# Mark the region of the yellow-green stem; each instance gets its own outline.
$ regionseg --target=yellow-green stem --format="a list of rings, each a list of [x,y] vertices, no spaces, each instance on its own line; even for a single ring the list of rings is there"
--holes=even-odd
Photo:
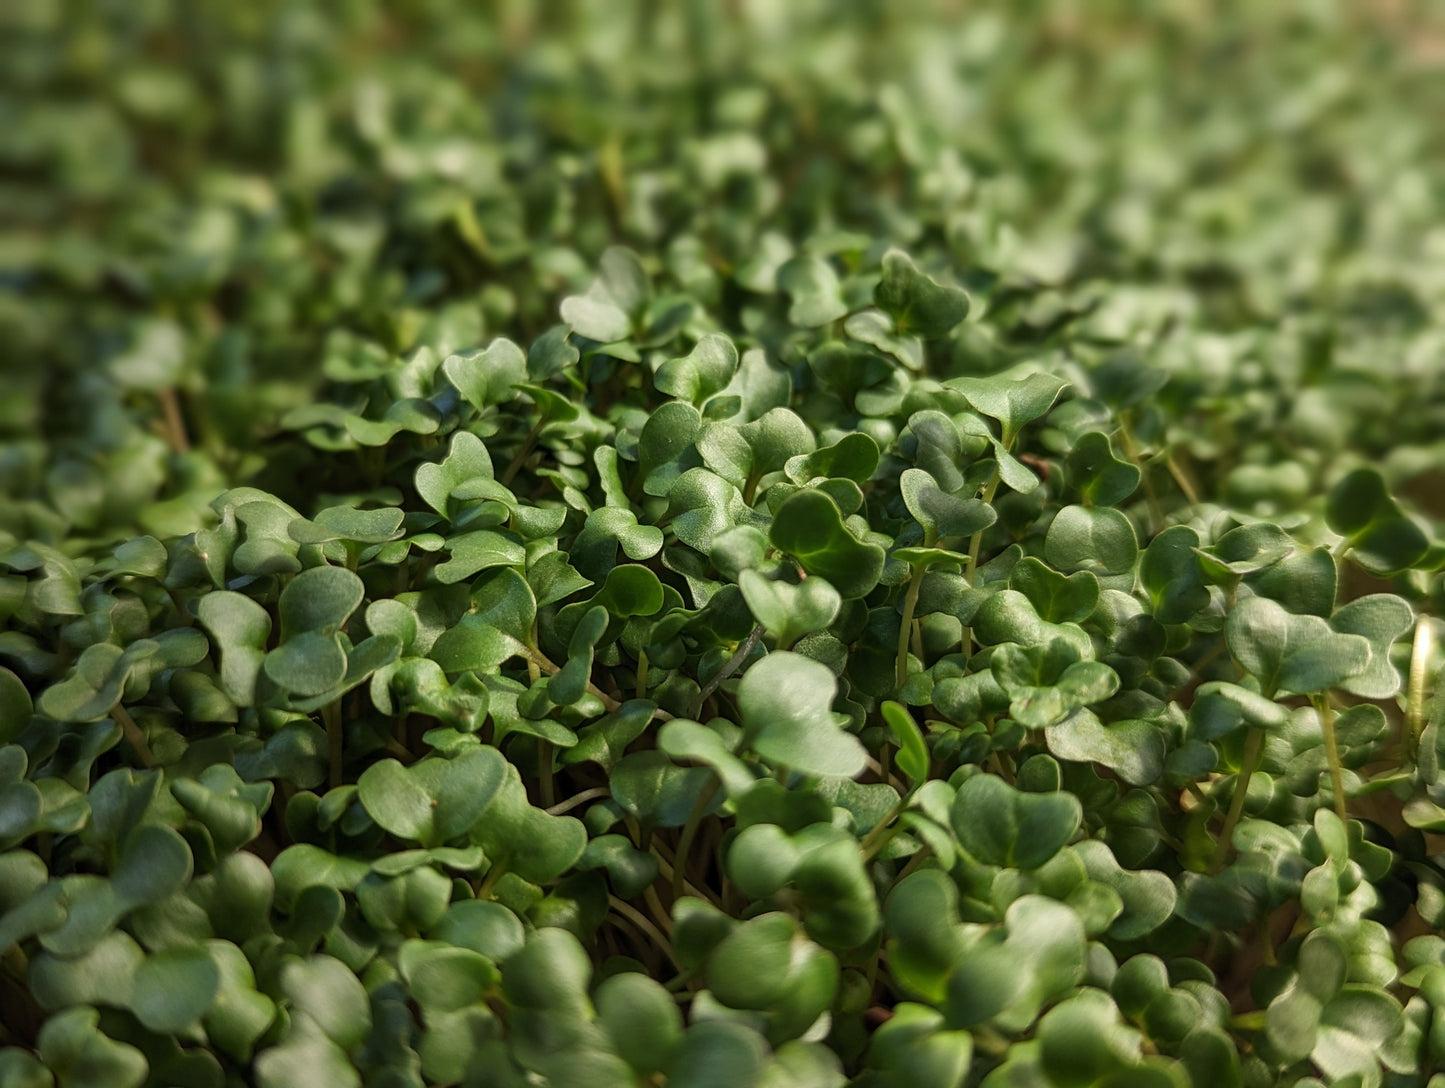
[[[1405,748],[1412,758],[1417,757],[1420,737],[1424,726],[1427,670],[1433,639],[1432,617],[1423,615],[1418,618],[1413,643],[1407,693],[1407,715],[1408,735]]]
[[[907,681],[909,645],[913,626],[913,620],[926,567],[920,564],[914,570],[905,595],[897,648],[896,675],[896,686],[901,690]]]
[[[496,885],[507,870],[504,865],[495,862],[488,870],[483,880],[476,890],[478,899],[491,899]]]
[[[1216,873],[1222,868],[1230,848],[1233,833],[1242,815],[1250,779],[1259,762],[1263,740],[1263,729],[1252,725],[1248,730],[1242,764],[1236,780],[1229,810],[1211,862],[1211,871]]]
[[[1165,463],[1171,475],[1191,506],[1198,506],[1200,501],[1197,488],[1188,474],[1176,460],[1172,450],[1166,454]]]
[[[983,530],[979,530],[971,537],[967,561],[964,574],[969,584],[972,587],[981,549]],[[986,504],[991,504],[995,497],[1001,479],[997,460],[995,466],[981,496],[982,501]]]
[[[1348,820],[1342,766],[1340,760],[1334,726],[1334,714],[1328,696],[1321,694],[1312,698],[1319,716],[1331,778],[1334,807],[1336,813],[1342,823],[1347,825]]]
[[[661,930],[670,935],[672,928],[672,922],[658,896],[655,888],[650,884],[643,892],[644,900]]]
[[[901,796],[898,801],[872,829],[868,832],[860,843],[860,849],[865,863],[871,859],[895,833],[893,826],[908,804],[909,795]]]

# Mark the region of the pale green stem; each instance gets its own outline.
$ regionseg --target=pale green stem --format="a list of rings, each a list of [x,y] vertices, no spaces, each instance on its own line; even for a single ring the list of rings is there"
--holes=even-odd
[[[121,727],[127,741],[135,751],[142,765],[147,768],[156,767],[156,760],[148,745],[142,732],[137,724],[119,702],[111,709],[111,716]]]
[[[1260,760],[1264,733],[1262,729],[1252,725],[1248,730],[1242,764],[1236,780],[1229,810],[1211,862],[1211,871],[1217,873],[1222,867],[1231,845],[1233,833],[1242,815],[1250,779]]]
[[[979,530],[971,537],[965,572],[965,577],[971,587],[973,584],[982,544],[983,530]],[[1001,480],[998,464],[996,460],[994,469],[985,487],[981,497],[984,504],[991,504],[994,499]]]
[[[609,905],[650,938],[681,973],[685,969],[677,959],[670,942],[651,920],[629,904],[614,895],[609,895]]]
[[[1421,615],[1418,620],[1413,643],[1408,682],[1407,713],[1408,736],[1405,748],[1411,757],[1417,757],[1420,737],[1425,723],[1425,693],[1428,665],[1433,639],[1432,617]]]
[[[571,796],[545,810],[551,815],[561,815],[582,804],[600,797],[609,796],[610,792],[606,787],[594,787]]]
[[[1320,722],[1330,771],[1335,811],[1342,823],[1347,826],[1348,820],[1343,775],[1334,726],[1334,714],[1327,695],[1322,694],[1313,697],[1314,704],[1320,717]]]
[[[907,807],[912,791],[901,798],[868,833],[860,843],[860,849],[865,863],[871,859],[893,836],[896,831],[894,823]]]
[[[907,681],[909,645],[913,626],[913,619],[926,569],[924,565],[920,564],[915,567],[905,596],[898,642],[896,670],[896,686],[901,690]]]

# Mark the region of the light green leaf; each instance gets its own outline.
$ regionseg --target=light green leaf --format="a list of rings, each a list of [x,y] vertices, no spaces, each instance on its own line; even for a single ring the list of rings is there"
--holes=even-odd
[[[775,651],[747,670],[739,686],[738,701],[748,744],[764,758],[806,774],[854,777],[864,769],[867,754],[857,738],[843,730],[830,707],[837,691],[837,680],[826,666],[797,654]]]

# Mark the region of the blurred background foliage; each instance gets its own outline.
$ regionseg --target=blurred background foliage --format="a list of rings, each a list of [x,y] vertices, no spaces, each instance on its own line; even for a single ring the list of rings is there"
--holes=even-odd
[[[731,315],[745,286],[801,244],[849,265],[866,246],[903,245],[926,263],[958,269],[985,318],[955,336],[955,355],[975,373],[1011,362],[1010,343],[1046,344],[1055,331],[1149,350],[1152,363],[1188,373],[1198,395],[1231,396],[1238,375],[1329,368],[1388,373],[1388,383],[1307,398],[1302,422],[1371,457],[1411,442],[1431,444],[1445,426],[1439,319],[1445,295],[1445,10],[1431,3],[1031,0],[1024,3],[638,0],[192,3],[32,0],[0,14],[0,319],[5,395],[0,401],[0,529],[77,549],[132,534],[191,532],[221,486],[251,480],[292,498],[329,485],[278,419],[337,390],[359,353],[477,345],[502,332],[524,343],[551,325],[558,297],[583,288],[607,244],[627,244],[707,309]],[[1196,435],[1194,456],[1207,463],[1256,435]],[[1400,484],[1427,502],[1439,476]],[[1369,411],[1336,412],[1338,398]]]

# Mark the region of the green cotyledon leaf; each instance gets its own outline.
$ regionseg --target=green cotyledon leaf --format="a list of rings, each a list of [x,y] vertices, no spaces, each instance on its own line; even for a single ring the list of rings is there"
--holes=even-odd
[[[999,376],[984,378],[951,378],[946,384],[962,393],[977,411],[1001,423],[1005,445],[1011,444],[1013,436],[1026,424],[1046,414],[1069,383],[1052,375],[1038,372],[1016,379]]]
[[[836,617],[842,604],[841,597],[828,581],[820,576],[810,577],[795,585],[787,582],[771,580],[753,570],[743,570],[739,578],[738,584],[751,612],[780,648],[789,648],[801,637],[826,628]]]
[[[1238,603],[1226,619],[1226,636],[1230,652],[1241,666],[1257,678],[1268,692],[1304,694],[1323,692],[1368,669],[1372,654],[1369,640],[1359,635],[1337,632],[1320,617],[1292,614],[1274,601],[1261,597],[1250,597]]]
[[[770,539],[774,547],[795,557],[808,573],[820,575],[831,582],[845,600],[862,597],[876,585],[882,573],[885,553],[878,545],[859,541],[843,524],[842,515],[834,501],[820,491],[805,489],[790,496],[776,512],[770,530]]]
[[[975,859],[986,864],[1032,869],[1045,863],[1075,835],[1082,819],[1079,801],[1069,793],[1035,794],[1019,792],[995,776],[980,774],[968,779],[959,789],[951,810],[951,822],[961,844]]]
[[[885,253],[882,263],[882,275],[873,295],[878,307],[893,318],[896,330],[901,334],[914,333],[926,339],[935,339],[945,335],[967,316],[970,307],[968,295],[963,289],[941,284],[918,270],[911,258],[899,249]]]
[[[790,652],[774,652],[747,670],[739,686],[738,698],[747,744],[768,760],[803,773],[852,777],[863,771],[867,755],[857,738],[842,729],[831,707],[838,684],[830,668],[810,659]]]

